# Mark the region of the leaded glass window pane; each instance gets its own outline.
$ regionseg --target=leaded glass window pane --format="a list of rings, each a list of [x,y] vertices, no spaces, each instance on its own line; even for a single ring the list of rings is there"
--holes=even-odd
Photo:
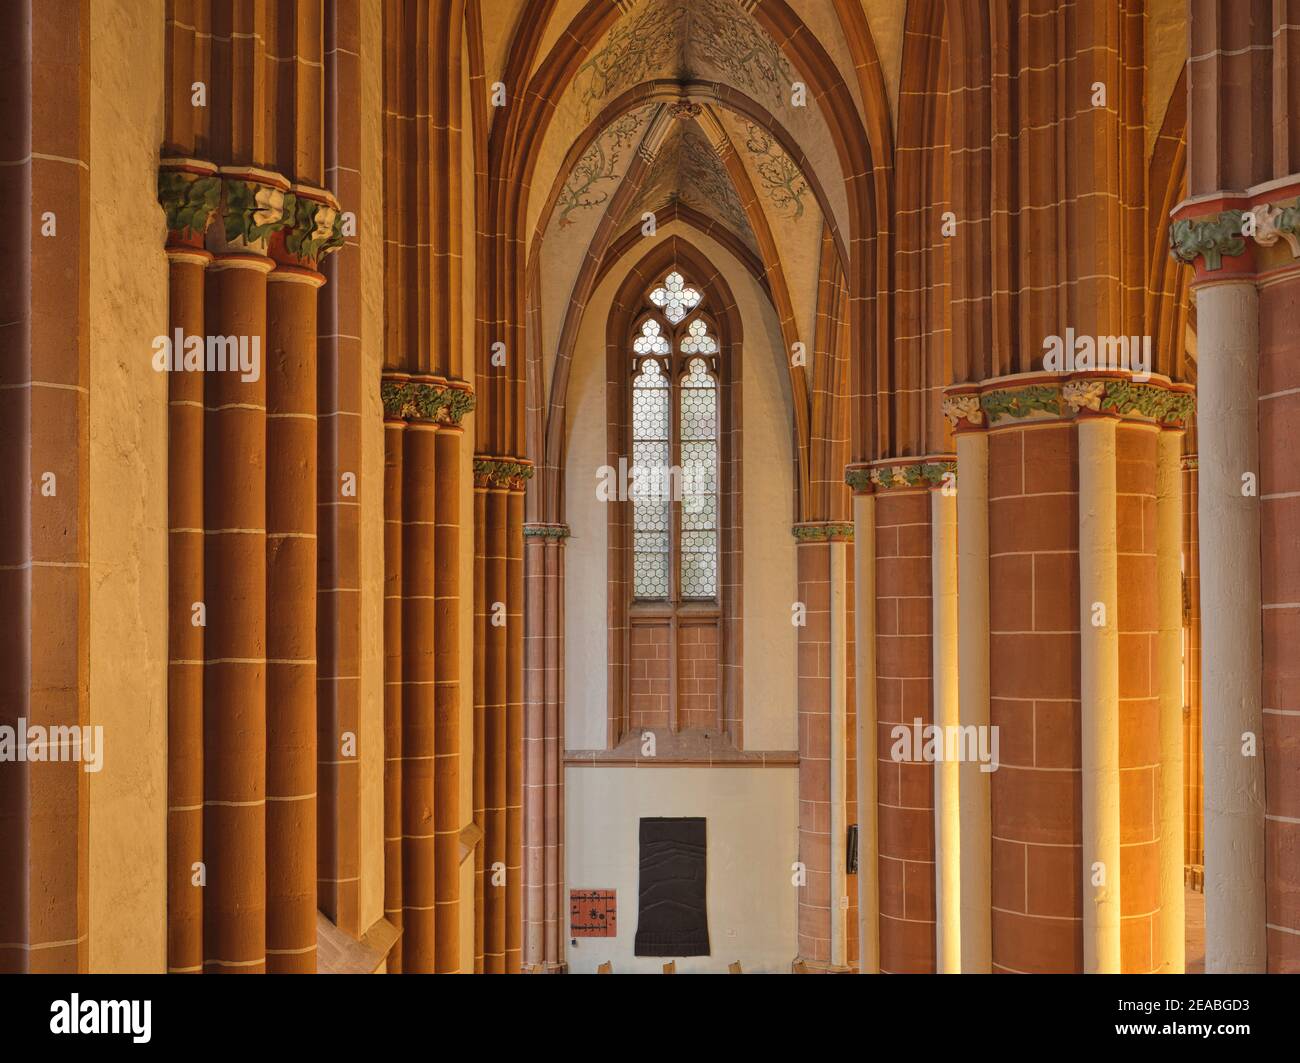
[[[715,339],[707,333],[707,325],[703,320],[697,318],[688,325],[687,334],[681,339],[680,349],[683,354],[692,355],[704,354],[709,355],[716,354],[718,349]]]
[[[681,511],[680,567],[681,594],[684,598],[707,599],[717,597],[718,495],[718,394],[716,382],[703,359],[695,358],[688,363],[688,371],[682,380],[680,395],[680,450],[684,484]],[[696,340],[711,343],[716,351],[716,344],[701,329]],[[683,351],[691,338],[682,340]],[[691,327],[704,324],[697,320]]]
[[[717,531],[683,531],[681,538],[681,575],[682,597],[694,599],[711,599],[717,596],[716,568],[717,558]]]
[[[686,287],[682,275],[675,271],[668,274],[662,286],[651,292],[650,299],[653,304],[663,310],[665,316],[674,326],[682,321],[690,310],[694,309],[701,301],[701,294],[693,288]]]
[[[669,437],[671,390],[669,381],[656,361],[645,359],[633,380],[632,401],[633,454],[629,488],[631,502],[634,545],[633,587],[635,597],[645,599],[666,599],[669,594],[669,563],[671,539],[671,518],[670,501],[652,490],[657,479],[656,471],[666,469],[670,460],[670,441]],[[657,331],[658,324],[649,319],[643,327],[641,339],[653,342],[656,337],[667,353],[668,343]],[[655,325],[655,332],[646,332],[649,325]],[[644,490],[648,481],[651,491]]]
[[[660,324],[651,317],[642,324],[641,335],[634,340],[633,345],[634,352],[638,355],[668,355],[671,349],[668,338],[662,335]]]

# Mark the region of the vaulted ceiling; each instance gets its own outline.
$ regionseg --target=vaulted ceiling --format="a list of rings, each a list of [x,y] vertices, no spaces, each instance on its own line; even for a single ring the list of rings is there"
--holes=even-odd
[[[819,336],[828,283],[857,302],[888,300],[890,248],[855,244],[891,230],[903,191],[894,187],[900,144],[928,143],[912,94],[941,76],[904,68],[904,59],[942,66],[947,53],[916,36],[942,24],[916,7],[939,0],[468,0],[479,25],[484,80],[547,103],[535,123],[513,132],[504,148],[525,157],[523,216],[529,271],[528,307],[542,380],[534,401],[545,406],[558,359],[566,356],[606,255],[652,218],[707,232],[751,268],[768,293],[786,345],[801,341],[814,358],[827,349]],[[1186,32],[1183,0],[1147,0],[1147,154],[1151,154],[1185,53],[1169,44]],[[504,110],[489,116],[494,131],[509,119]],[[812,395],[817,368],[810,361],[805,388]]]

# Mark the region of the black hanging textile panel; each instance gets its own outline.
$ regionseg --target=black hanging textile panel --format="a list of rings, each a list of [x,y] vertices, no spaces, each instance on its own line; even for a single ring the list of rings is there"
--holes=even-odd
[[[702,818],[642,818],[640,822],[639,905],[635,950],[637,956],[685,957],[710,954],[706,899],[706,820]]]

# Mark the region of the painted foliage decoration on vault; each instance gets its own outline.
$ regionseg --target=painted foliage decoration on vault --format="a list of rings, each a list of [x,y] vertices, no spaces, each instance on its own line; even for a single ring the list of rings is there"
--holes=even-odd
[[[693,122],[681,122],[664,144],[638,195],[621,220],[620,229],[639,219],[643,212],[657,210],[678,201],[708,216],[719,218],[753,250],[756,242],[737,190],[716,152]]]
[[[798,166],[767,132],[753,123],[745,121],[745,145],[752,158],[752,166],[758,178],[762,191],[778,210],[793,220],[801,219],[805,210],[803,199],[810,189]]]
[[[681,153],[679,159],[679,185],[683,202],[707,214],[717,214],[739,235],[752,242],[752,233],[734,183],[713,148],[692,122],[683,132]]]
[[[743,87],[758,99],[782,104],[793,81],[790,64],[774,41],[731,0],[693,0],[690,4],[691,21],[687,35],[691,71],[697,76],[718,72],[724,73],[727,80]]]
[[[576,71],[575,84],[579,92],[579,105],[586,119],[590,119],[603,103],[620,92],[648,79],[675,72],[673,58],[679,54],[683,26],[688,16],[685,4],[653,3],[630,20],[616,24],[611,30],[603,46]]]
[[[658,77],[672,76],[680,79],[713,78],[736,85],[767,104],[781,103],[793,81],[791,65],[774,41],[731,0],[655,0],[642,11],[615,25],[600,48],[579,68],[575,81],[584,115],[590,119],[602,103],[638,83]]]
[[[626,168],[624,162],[633,149],[647,117],[656,107],[651,104],[619,116],[596,139],[579,160],[561,191],[557,204],[559,228],[566,228],[574,223],[573,212],[600,206],[608,202]]]

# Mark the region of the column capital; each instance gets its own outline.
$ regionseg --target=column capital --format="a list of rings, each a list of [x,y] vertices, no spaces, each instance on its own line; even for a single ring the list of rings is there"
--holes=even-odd
[[[337,199],[327,190],[296,183],[286,197],[284,226],[271,235],[268,247],[270,254],[282,268],[314,271],[326,255],[339,249],[344,243],[342,217]]]
[[[1247,280],[1300,267],[1300,177],[1294,176],[1267,182],[1242,191],[1222,191],[1186,199],[1170,213],[1169,248],[1172,258],[1195,266],[1194,284],[1233,280]]]
[[[792,533],[800,545],[831,542],[851,542],[854,537],[854,524],[849,522],[816,521],[818,522],[802,522],[792,527]]]
[[[431,421],[448,427],[459,426],[463,417],[475,407],[475,396],[469,384],[462,381],[451,381],[438,377],[386,372],[382,375],[380,389],[385,421]]]
[[[525,540],[534,540],[546,542],[563,542],[572,534],[568,524],[556,523],[525,523],[523,532]]]
[[[1069,373],[1033,372],[995,378],[976,384],[966,384],[947,390],[943,409],[956,430],[995,428],[1017,423],[1087,419],[1096,416],[1154,423],[1160,427],[1183,428],[1196,408],[1193,385],[1177,383],[1159,374],[1138,375],[1128,371],[1106,370]]]
[[[205,160],[185,157],[167,157],[159,161],[158,200],[166,215],[168,251],[183,254],[203,254],[206,243],[219,255],[270,257],[285,268],[313,273],[322,257],[343,245],[343,223],[337,199],[328,190],[294,183],[279,173],[251,166],[221,166]],[[215,230],[210,228],[217,217],[221,221]]]
[[[522,492],[528,479],[532,478],[534,471],[532,463],[523,458],[484,456],[476,455],[473,462],[474,483],[475,489],[504,490],[515,492]]]
[[[868,493],[876,491],[896,489],[931,489],[943,487],[949,474],[956,474],[956,457],[950,454],[883,459],[872,462],[851,465],[846,469],[845,482],[857,493]]]
[[[181,158],[166,158],[161,161],[157,187],[158,202],[163,207],[167,228],[166,248],[170,253],[174,250],[194,252],[204,256],[204,235],[219,205],[221,197],[221,184],[215,165],[197,159]]]

